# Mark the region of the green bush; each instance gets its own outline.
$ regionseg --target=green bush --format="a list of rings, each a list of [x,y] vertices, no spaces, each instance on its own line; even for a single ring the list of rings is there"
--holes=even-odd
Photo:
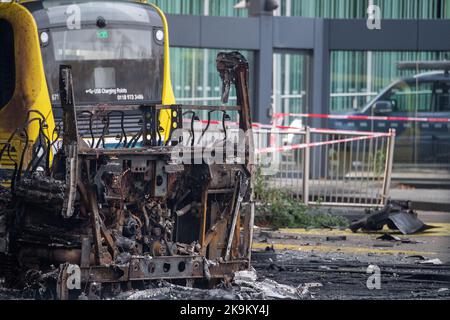
[[[348,225],[348,221],[344,218],[340,216],[335,216],[317,209],[317,206],[307,206],[294,197],[290,191],[285,189],[278,189],[270,188],[267,184],[267,182],[257,169],[254,180],[254,186],[255,196],[257,200],[255,221],[257,225],[266,227],[281,228],[285,227],[290,228],[309,228],[340,227]]]

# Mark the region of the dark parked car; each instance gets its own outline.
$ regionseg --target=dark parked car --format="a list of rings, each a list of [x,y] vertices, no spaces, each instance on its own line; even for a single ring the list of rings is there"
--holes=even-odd
[[[424,73],[411,77],[403,78],[394,82],[384,89],[359,112],[348,114],[382,117],[394,117],[390,119],[360,120],[329,120],[330,126],[335,129],[386,132],[391,128],[395,129],[397,134],[394,163],[404,165],[411,164],[415,166],[431,168],[431,167],[450,168],[450,108],[450,76],[448,70]],[[422,121],[410,121],[403,119],[404,117],[429,118]]]

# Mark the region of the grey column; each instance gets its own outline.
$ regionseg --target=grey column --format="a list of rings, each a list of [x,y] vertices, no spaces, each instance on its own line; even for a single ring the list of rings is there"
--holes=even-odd
[[[312,61],[312,73],[311,77],[312,89],[310,106],[311,108],[308,112],[313,113],[328,114],[330,109],[329,105],[330,103],[330,60],[329,37],[329,21],[325,20],[315,19],[314,38],[314,45]],[[316,128],[327,128],[327,119],[310,119],[309,126]]]
[[[310,108],[309,113],[325,114],[329,114],[330,108],[330,59],[329,36],[329,21],[316,19],[314,30],[314,46],[311,64],[311,77],[310,82],[312,85],[310,99]],[[309,171],[313,180],[328,174],[325,171],[325,162],[327,158],[322,149],[321,155],[319,159],[319,148],[313,148],[310,153],[311,157],[310,163],[313,170]],[[328,128],[328,123],[327,119],[319,119],[309,118],[308,125],[314,128]],[[311,134],[311,142],[318,142],[320,137],[316,134]]]
[[[269,123],[270,119],[268,113],[271,107],[272,101],[271,97],[272,93],[273,56],[273,17],[268,15],[262,15],[259,17],[260,39],[260,50],[255,52],[255,69],[253,75],[255,78],[255,104],[253,107],[253,121],[263,123]]]

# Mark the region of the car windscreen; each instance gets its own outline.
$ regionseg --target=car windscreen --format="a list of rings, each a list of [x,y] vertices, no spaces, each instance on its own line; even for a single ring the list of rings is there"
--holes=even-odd
[[[55,28],[41,31],[41,40],[43,32],[47,34],[43,36],[48,38],[48,44],[42,48],[43,58],[52,104],[59,105],[59,65],[72,65],[75,100],[76,104],[135,104],[160,102],[162,93],[164,48],[162,44],[154,40],[154,34],[158,28],[143,28],[128,26],[114,26],[106,28],[90,27],[84,27],[80,29]]]
[[[391,88],[384,96],[383,100],[390,101],[392,105],[393,112],[433,112],[433,89],[434,81],[415,79],[417,80],[401,81]]]

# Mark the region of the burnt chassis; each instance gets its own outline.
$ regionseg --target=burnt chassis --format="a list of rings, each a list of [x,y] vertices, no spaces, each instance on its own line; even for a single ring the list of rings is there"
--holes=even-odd
[[[123,285],[129,286],[153,280],[186,280],[186,284],[191,285],[195,282],[210,285],[217,279],[230,281],[235,271],[249,268],[254,214],[252,210],[243,210],[243,202],[251,203],[251,176],[250,149],[253,145],[251,139],[245,148],[245,163],[206,164],[193,149],[195,145],[193,125],[191,126],[192,144],[182,146],[183,151],[192,154],[192,164],[173,164],[171,158],[173,148],[179,148],[183,141],[179,137],[166,139],[161,136],[162,129],[158,121],[160,112],[171,112],[171,128],[182,128],[184,115],[192,113],[192,122],[197,119],[196,111],[208,110],[207,130],[210,124],[210,114],[216,111],[223,114],[223,125],[228,117],[227,112],[234,111],[239,114],[239,128],[246,132],[251,129],[248,89],[248,63],[242,55],[236,52],[218,54],[217,67],[223,82],[223,101],[227,103],[230,86],[235,84],[238,106],[129,105],[125,106],[75,106],[70,66],[60,66],[60,94],[63,112],[62,145],[54,158],[52,168],[47,167],[43,172],[17,170],[17,178],[12,187],[12,213],[10,217],[9,252],[16,257],[22,270],[35,270],[41,280],[47,277],[56,281],[57,298],[69,299],[71,289],[96,297],[105,288],[111,292]],[[102,117],[103,128],[98,138],[90,131],[91,143],[85,141],[79,131],[80,117],[89,114],[92,127],[92,116]],[[109,115],[114,112],[122,114],[120,140],[114,148],[103,148],[109,124]],[[138,133],[128,143],[123,125],[127,111],[140,113]],[[68,283],[76,273],[72,266],[78,267],[81,287],[71,288]],[[143,145],[136,147],[136,143],[141,136]],[[58,270],[50,267],[60,264]]]

